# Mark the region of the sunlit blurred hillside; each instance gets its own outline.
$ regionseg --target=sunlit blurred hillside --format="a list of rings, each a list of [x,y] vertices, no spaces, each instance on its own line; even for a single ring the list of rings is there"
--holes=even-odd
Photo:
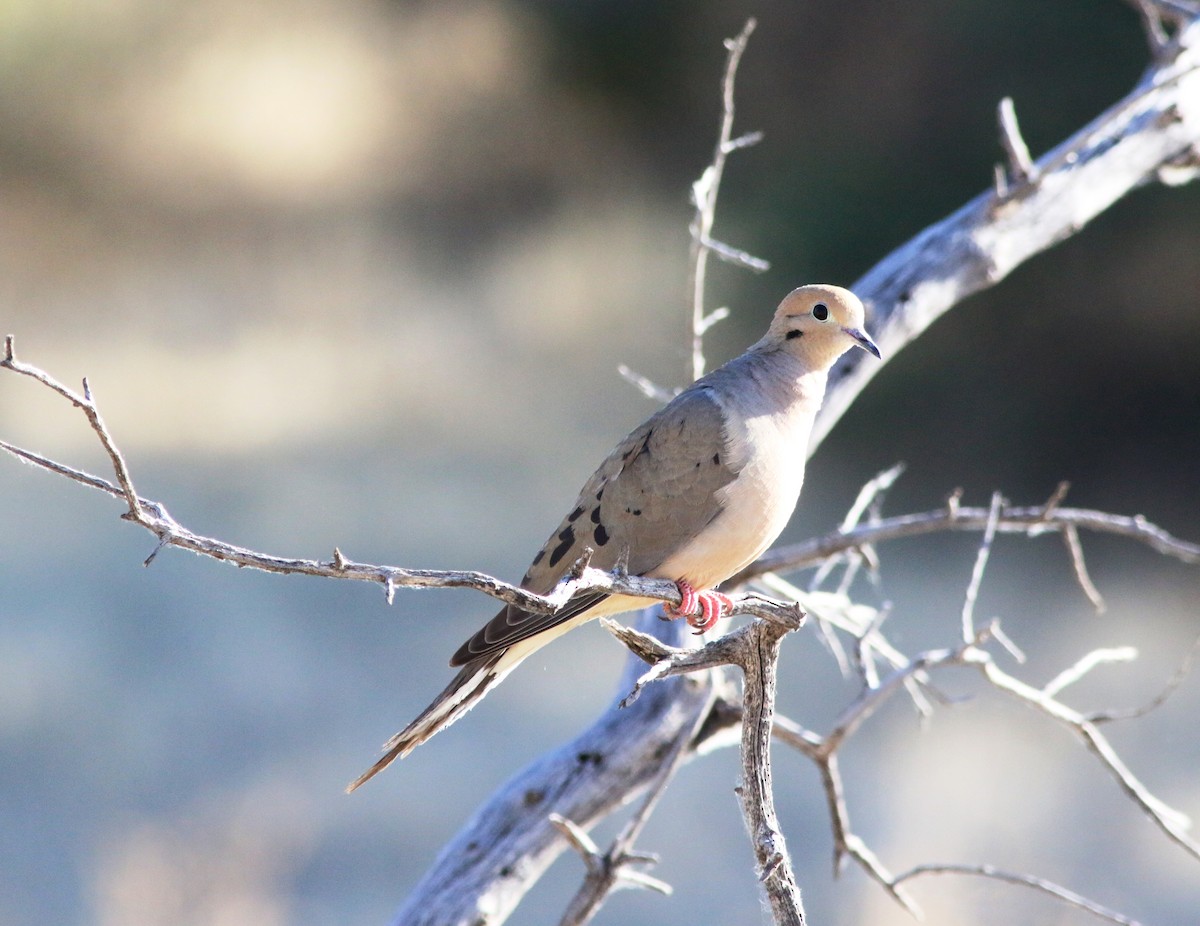
[[[1035,155],[1055,144],[1128,91],[1147,61],[1136,12],[1115,0],[1003,3],[716,3],[2,0],[0,13],[0,334],[13,333],[19,355],[73,385],[86,375],[143,495],[163,501],[188,528],[273,553],[433,567],[477,568],[515,579],[603,453],[654,406],[615,374],[622,363],[670,387],[687,378],[688,188],[708,161],[716,134],[724,37],[759,18],[740,76],[738,126],[767,136],[728,165],[716,235],[772,262],[761,277],[717,266],[710,300],[734,311],[708,338],[713,363],[756,339],[780,296],[804,281],[850,283],[889,251],[987,186],[996,158],[994,104],[1010,94]],[[446,658],[492,609],[479,595],[405,592],[390,609],[374,587],[247,573],[169,550],[143,570],[154,539],[122,522],[111,499],[0,458],[0,925],[384,923],[442,845],[498,782],[587,723],[612,696],[622,654],[595,626],[568,636],[527,664],[468,718],[350,798],[340,790],[447,681]],[[1200,539],[1200,186],[1140,190],[1080,234],[955,311],[886,368],[815,458],[790,539],[832,528],[866,479],[900,459],[909,469],[886,504],[890,513],[934,507],[957,485],[978,505],[995,489],[1033,505],[1069,478],[1074,504],[1145,516],[1187,539]],[[983,692],[965,676],[945,683],[970,702],[942,710],[925,733],[899,706],[878,719],[844,761],[856,825],[889,865],[983,861],[1045,875],[1150,923],[1184,925],[1200,907],[1200,867],[1133,811],[1110,779],[1066,733]],[[1094,646],[1138,645],[1138,663],[1106,669],[1076,694],[1080,707],[1133,707],[1154,696],[1200,630],[1200,574],[1127,543],[1083,537],[1093,575],[1110,608],[1093,615],[1057,542],[1002,539],[978,603],[1032,654],[1024,676],[1039,685]],[[616,895],[596,922],[757,923],[762,917],[733,793],[737,757],[723,753],[687,769],[644,838],[676,896]],[[892,634],[906,648],[952,643],[977,539],[966,535],[902,543],[883,551],[882,585],[861,595],[893,601]],[[910,919],[856,872],[830,884],[825,805],[809,767],[786,753],[776,762],[781,811],[814,922],[887,926]],[[1200,815],[1200,682],[1190,678],[1161,710],[1113,734],[1118,747],[1164,800]],[[80,415],[32,383],[0,375],[0,437],[107,476],[105,459]],[[934,924],[1086,923],[1040,897],[944,879],[916,889]],[[786,711],[820,728],[850,691],[811,634],[790,641]],[[582,874],[577,858],[559,862],[513,922],[554,923]]]

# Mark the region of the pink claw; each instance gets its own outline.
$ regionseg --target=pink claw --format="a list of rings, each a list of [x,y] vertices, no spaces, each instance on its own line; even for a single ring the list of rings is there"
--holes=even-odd
[[[686,618],[689,625],[695,628],[698,635],[711,629],[733,607],[732,598],[714,590],[697,590],[684,580],[678,580],[676,584],[682,600],[678,606],[664,603],[663,610],[668,619]]]

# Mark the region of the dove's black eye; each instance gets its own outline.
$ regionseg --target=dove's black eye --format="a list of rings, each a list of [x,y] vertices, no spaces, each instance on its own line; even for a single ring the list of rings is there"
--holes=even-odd
[[[819,321],[825,321],[828,317],[829,313],[828,308],[824,303],[818,303],[813,306],[812,313],[813,317]]]

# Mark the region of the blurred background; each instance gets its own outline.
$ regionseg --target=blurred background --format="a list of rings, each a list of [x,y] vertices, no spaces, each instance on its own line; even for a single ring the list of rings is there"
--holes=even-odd
[[[781,295],[804,281],[852,282],[887,252],[991,183],[996,101],[1010,94],[1036,156],[1129,91],[1148,55],[1135,12],[1117,0],[859,2],[500,2],[8,0],[0,4],[0,321],[24,359],[73,384],[86,374],[143,495],[163,501],[188,528],[267,552],[427,567],[474,568],[516,579],[603,453],[654,407],[615,374],[621,362],[670,387],[687,380],[687,190],[711,157],[725,38],[759,18],[738,82],[738,127],[767,137],[728,165],[715,233],[773,263],[761,277],[717,266],[709,300],[734,312],[707,340],[715,363],[757,338]],[[0,458],[0,924],[383,924],[468,813],[512,773],[589,722],[613,695],[622,653],[595,625],[536,655],[469,717],[349,798],[341,790],[448,680],[447,657],[495,608],[478,594],[402,591],[391,608],[373,586],[242,572],[170,549],[144,570],[153,538],[120,521],[113,499]],[[1139,190],[1077,236],[952,312],[885,368],[814,459],[790,540],[831,529],[866,479],[901,459],[909,468],[886,502],[889,514],[933,508],[956,486],[976,505],[995,491],[1034,505],[1069,478],[1072,504],[1144,516],[1189,539],[1200,539],[1200,186]],[[1047,877],[1158,926],[1196,922],[1200,865],[1161,836],[1068,733],[960,675],[943,682],[961,701],[923,730],[901,702],[874,718],[843,756],[856,828],[895,871],[923,861],[986,862]],[[1127,541],[1084,536],[1091,571],[1110,608],[1097,617],[1078,590],[1058,541],[1000,538],[977,606],[1031,653],[1019,675],[1041,685],[1092,647],[1134,644],[1138,662],[1099,670],[1067,699],[1080,708],[1135,707],[1155,695],[1200,631],[1200,574]],[[685,769],[644,837],[675,897],[626,892],[611,899],[598,923],[755,923],[763,918],[735,797],[736,757],[730,749]],[[829,879],[830,833],[815,773],[781,749],[775,762],[779,808],[813,922],[899,924],[912,921],[857,871]],[[961,534],[883,548],[882,584],[859,595],[893,602],[892,639],[907,649],[951,643],[979,538]],[[1200,815],[1200,679],[1194,676],[1155,714],[1110,730],[1115,744],[1159,797]],[[86,422],[34,383],[0,375],[0,437],[106,476],[109,471]],[[945,877],[913,886],[934,924],[1078,924],[1087,917],[1014,888]],[[811,633],[788,642],[783,710],[820,731],[852,693]],[[557,862],[512,922],[554,923],[583,874],[577,857]]]

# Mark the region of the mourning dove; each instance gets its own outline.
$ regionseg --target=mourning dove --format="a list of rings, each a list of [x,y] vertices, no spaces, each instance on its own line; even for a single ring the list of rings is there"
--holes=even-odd
[[[712,589],[756,559],[777,538],[791,517],[801,489],[810,431],[823,398],[829,369],[842,354],[856,346],[879,356],[879,350],[864,331],[864,308],[855,294],[837,286],[811,285],[796,289],[781,302],[765,335],[742,355],[697,380],[620,442],[585,484],[573,508],[536,555],[520,586],[540,594],[549,593],[589,546],[592,567],[611,571],[623,558],[628,574],[675,581],[683,600],[678,608],[663,606],[669,617],[685,616],[699,632],[709,629],[730,606],[730,600]],[[428,708],[384,746],[385,754],[347,789],[352,790],[459,718],[529,655],[563,633],[593,618],[639,609],[654,603],[649,599],[584,590],[553,614],[532,613],[509,604],[462,645],[449,663],[462,669]]]

